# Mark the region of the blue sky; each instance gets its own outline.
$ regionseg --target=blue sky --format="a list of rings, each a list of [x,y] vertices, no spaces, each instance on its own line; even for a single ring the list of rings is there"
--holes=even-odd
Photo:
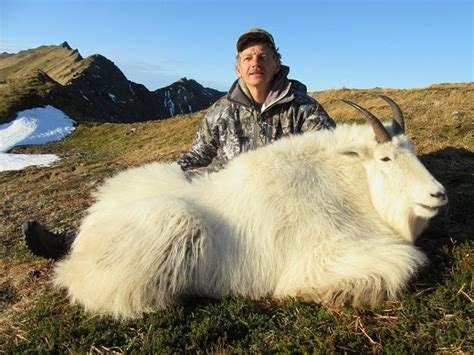
[[[84,57],[94,54],[102,54],[114,62],[130,80],[143,84],[152,90],[168,85],[182,77],[192,78],[206,86],[226,91],[235,78],[235,41],[239,35],[252,27],[260,27],[272,32],[282,55],[283,63],[291,67],[290,77],[304,82],[310,91],[314,91],[345,87],[352,88],[369,88],[374,87],[403,88],[424,87],[433,83],[473,81],[473,1],[449,0],[386,0],[280,1],[178,0],[174,1],[120,0],[43,0],[27,1],[0,0],[0,52],[14,53],[26,49],[68,41],[72,48],[77,48]]]

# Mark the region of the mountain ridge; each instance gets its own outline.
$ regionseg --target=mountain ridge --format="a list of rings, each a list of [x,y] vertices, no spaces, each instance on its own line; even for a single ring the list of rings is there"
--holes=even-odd
[[[206,108],[226,93],[210,88],[206,88],[194,80],[183,78],[163,88],[151,91],[141,84],[128,80],[121,70],[110,60],[99,53],[83,58],[77,49],[72,49],[67,41],[58,45],[46,45],[12,54],[3,52],[0,56],[0,124],[13,120],[18,111],[39,106],[52,105],[62,110],[77,121],[104,122],[135,122],[168,118],[179,114],[192,113]]]

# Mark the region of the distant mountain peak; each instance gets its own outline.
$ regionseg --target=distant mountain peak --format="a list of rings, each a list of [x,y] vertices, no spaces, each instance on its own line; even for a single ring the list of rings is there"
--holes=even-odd
[[[0,53],[0,58],[5,58],[9,56],[12,56],[13,54],[7,52],[4,52]]]
[[[59,45],[44,46],[23,51],[13,55],[0,53],[0,80],[9,86],[0,92],[0,124],[12,119],[19,110],[44,105],[53,105],[78,121],[113,122],[134,122],[155,119],[162,119],[177,115],[193,112],[207,108],[225,93],[215,90],[204,88],[194,80],[184,77],[177,82],[152,92],[142,85],[129,81],[123,73],[111,60],[100,54],[95,54],[84,58],[65,41]]]
[[[72,49],[68,43],[69,42],[65,41],[63,42],[58,46],[69,50],[73,50]]]

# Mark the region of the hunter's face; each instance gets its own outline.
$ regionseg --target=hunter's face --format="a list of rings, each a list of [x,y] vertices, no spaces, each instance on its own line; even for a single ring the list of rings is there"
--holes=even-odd
[[[271,50],[263,44],[255,44],[246,48],[240,53],[238,63],[236,69],[238,75],[245,83],[249,87],[253,87],[264,90],[269,90],[274,76],[280,69],[279,63],[274,56]]]

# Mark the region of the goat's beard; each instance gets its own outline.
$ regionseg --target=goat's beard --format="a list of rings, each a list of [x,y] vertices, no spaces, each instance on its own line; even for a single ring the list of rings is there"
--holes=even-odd
[[[428,217],[418,215],[414,210],[413,207],[406,207],[405,201],[398,199],[393,199],[394,203],[384,203],[382,209],[378,211],[382,217],[394,230],[398,232],[401,238],[410,242],[414,243],[420,234],[425,230],[428,225],[430,218]],[[386,199],[387,202],[392,199]]]
[[[430,218],[422,217],[418,216],[413,213],[410,213],[407,223],[408,223],[408,227],[410,231],[412,241],[415,242],[416,240],[419,236],[427,227],[429,223]]]

